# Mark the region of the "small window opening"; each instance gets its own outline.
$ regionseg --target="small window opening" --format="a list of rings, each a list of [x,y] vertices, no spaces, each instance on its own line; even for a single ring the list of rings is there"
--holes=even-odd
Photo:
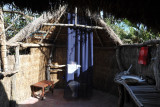
[[[10,47],[8,50],[8,55],[15,55],[15,47]]]
[[[30,48],[20,48],[19,53],[19,55],[26,55],[30,54]],[[10,47],[8,50],[8,55],[15,55],[15,47]]]
[[[30,54],[30,48],[20,48],[19,54],[21,55],[25,55]]]

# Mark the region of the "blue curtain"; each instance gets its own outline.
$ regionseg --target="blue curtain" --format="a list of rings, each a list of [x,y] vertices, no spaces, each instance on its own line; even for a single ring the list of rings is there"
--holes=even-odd
[[[72,28],[68,28],[68,41],[67,58],[67,76],[66,74],[67,81],[72,80],[74,80],[75,76],[79,77],[80,73],[88,70],[88,68],[93,66],[93,32],[89,29],[84,29]],[[74,14],[72,14],[68,13],[68,23],[70,24],[74,24]],[[77,23],[86,24],[84,19],[78,17],[78,19]]]

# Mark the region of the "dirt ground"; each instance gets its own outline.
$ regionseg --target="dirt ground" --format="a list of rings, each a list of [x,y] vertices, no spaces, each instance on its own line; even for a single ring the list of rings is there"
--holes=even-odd
[[[93,96],[89,99],[81,99],[71,100],[67,100],[63,98],[64,90],[62,89],[55,89],[53,94],[51,93],[47,93],[46,95],[46,99],[44,100],[39,100],[36,98],[31,97],[27,99],[19,104],[19,107],[117,107],[118,105],[118,97],[112,95],[108,93],[105,93],[100,91],[94,90],[93,92]]]

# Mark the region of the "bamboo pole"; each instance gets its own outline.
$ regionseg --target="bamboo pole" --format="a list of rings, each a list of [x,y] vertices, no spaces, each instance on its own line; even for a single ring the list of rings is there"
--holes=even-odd
[[[0,40],[1,48],[1,54],[2,62],[3,66],[2,64],[3,68],[3,71],[6,72],[7,70],[7,53],[6,44],[6,40],[5,31],[4,24],[3,13],[1,5],[0,7],[0,38],[1,42]]]

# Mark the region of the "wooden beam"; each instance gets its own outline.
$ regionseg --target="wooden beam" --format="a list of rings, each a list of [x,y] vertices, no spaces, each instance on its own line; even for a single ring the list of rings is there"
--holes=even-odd
[[[133,92],[125,82],[126,81],[122,80],[122,83],[126,90],[127,90],[131,97],[138,106],[139,107],[144,107],[144,106],[137,98]]]
[[[18,42],[16,43],[12,44],[14,43],[10,44],[7,44],[7,46],[16,46],[20,45],[21,47],[25,46],[24,47],[26,46],[31,47],[52,47],[63,48],[67,48],[67,45],[61,45],[49,44],[45,44],[43,43],[39,44],[27,43],[20,43]],[[95,46],[92,48],[99,49],[117,49],[117,46],[111,47],[103,47]],[[52,39],[51,39],[52,41],[54,40]]]
[[[133,44],[129,44],[128,46],[128,44],[119,46],[122,47],[140,47],[144,46],[153,45],[160,44],[160,40],[148,40],[150,41],[146,41],[142,43]]]
[[[108,50],[113,49],[113,50],[117,49],[117,46],[113,47],[105,47],[95,46],[92,48],[97,49],[101,49]],[[56,45],[55,43],[54,47],[57,48],[67,48],[67,45]]]
[[[18,43],[13,43],[9,44],[7,43],[6,45],[11,47],[15,47],[21,45]]]
[[[0,74],[4,76],[4,77],[8,77],[14,74],[18,73],[18,71],[11,71],[9,72],[1,72]]]
[[[81,28],[94,29],[104,30],[104,28],[103,27],[95,26],[91,26],[76,24],[78,25],[72,24],[59,24],[61,23],[57,24],[47,23],[43,23],[43,25],[48,26],[56,26],[69,27],[76,27]]]
[[[52,68],[62,68],[67,66],[65,65],[56,65],[50,64],[49,66]]]
[[[28,47],[52,47],[56,45],[52,44],[48,44],[44,43],[37,44],[31,43],[27,43],[15,42],[17,43],[7,44],[7,46],[20,46],[25,48]]]
[[[7,64],[8,66],[7,59],[7,53],[6,42],[6,38],[4,24],[3,14],[2,7],[0,7],[0,38],[1,50],[1,54],[2,62],[3,70],[5,73],[8,69]]]
[[[95,46],[92,48],[97,49],[101,49],[108,50],[113,49],[113,50],[117,49],[117,46],[111,47],[105,47]],[[54,47],[59,48],[67,48],[67,45],[56,45],[55,43]]]
[[[44,31],[37,31],[33,33],[41,33],[46,34],[48,32]]]
[[[34,36],[34,40],[35,39],[41,40],[42,38],[43,37]],[[45,38],[44,39],[44,40],[53,41],[55,39]]]
[[[28,43],[24,43],[19,45],[22,47],[53,47],[55,45],[53,44],[43,44],[45,43],[38,44]]]
[[[61,71],[65,71],[62,69],[53,69],[51,67],[50,71],[50,74],[57,74],[57,72]]]

